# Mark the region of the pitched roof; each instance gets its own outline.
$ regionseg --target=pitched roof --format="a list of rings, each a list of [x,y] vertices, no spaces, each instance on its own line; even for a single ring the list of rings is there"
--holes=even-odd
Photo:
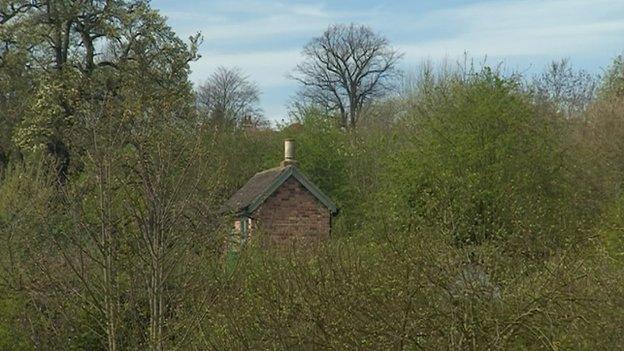
[[[229,211],[240,212],[270,187],[270,186],[282,173],[284,169],[283,167],[277,167],[257,173],[241,188],[224,203],[224,211]]]
[[[223,212],[245,213],[249,214],[256,210],[262,203],[286,181],[292,176],[296,178],[303,186],[334,214],[338,212],[336,205],[317,187],[293,165],[287,165],[289,166],[273,168],[256,174],[241,188],[229,199],[225,203],[222,209]]]

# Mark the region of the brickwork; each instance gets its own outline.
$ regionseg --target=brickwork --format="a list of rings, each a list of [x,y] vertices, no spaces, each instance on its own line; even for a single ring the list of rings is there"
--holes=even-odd
[[[300,183],[292,176],[274,192],[253,214],[254,226],[270,237],[272,242],[279,243],[287,243],[294,240],[315,241],[328,237],[330,232],[330,210],[321,203]]]

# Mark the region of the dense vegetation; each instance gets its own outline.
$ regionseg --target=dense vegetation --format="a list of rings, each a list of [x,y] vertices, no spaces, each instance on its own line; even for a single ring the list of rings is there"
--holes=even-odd
[[[396,81],[394,93],[362,104],[357,125],[345,129],[344,116],[304,100],[293,105],[292,121],[273,129],[237,123],[226,128],[198,107],[188,78],[190,61],[196,59],[197,36],[187,44],[178,39],[159,14],[142,1],[90,2],[1,2],[0,9],[0,350],[242,349],[426,349],[430,350],[547,349],[611,350],[624,343],[624,229],[624,60],[618,56],[600,78],[575,70],[565,61],[557,62],[533,78],[482,65],[423,65],[420,71]],[[268,248],[259,244],[261,233],[242,248],[234,265],[222,256],[231,221],[219,215],[219,206],[255,172],[279,164],[283,138],[295,137],[301,169],[341,207],[331,239],[312,251]]]

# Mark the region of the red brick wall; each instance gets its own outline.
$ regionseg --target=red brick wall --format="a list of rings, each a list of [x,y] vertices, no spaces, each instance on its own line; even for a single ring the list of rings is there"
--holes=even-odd
[[[330,211],[321,203],[302,185],[293,176],[278,188],[252,215],[255,221],[254,226],[270,238],[275,243],[286,243],[294,239],[309,241],[314,241],[328,237],[330,232]]]

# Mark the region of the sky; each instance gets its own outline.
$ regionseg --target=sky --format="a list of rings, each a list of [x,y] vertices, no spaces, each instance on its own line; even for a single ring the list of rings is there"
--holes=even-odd
[[[452,0],[342,0],[338,1],[232,0],[152,0],[151,5],[168,18],[168,24],[184,39],[200,31],[203,37],[200,53],[202,57],[191,65],[191,79],[195,85],[201,84],[219,66],[240,68],[261,90],[261,106],[266,117],[274,122],[286,119],[288,102],[297,90],[297,84],[287,77],[297,64],[302,61],[301,50],[306,43],[323,32],[332,23],[355,23],[367,25],[388,39],[392,46],[404,54],[400,65],[407,73],[426,61],[439,62],[460,62],[466,52],[469,57],[495,65],[503,61],[506,69],[530,75],[539,73],[551,61],[566,58],[577,68],[600,74],[618,54],[624,53],[624,0],[506,0],[484,1]]]

